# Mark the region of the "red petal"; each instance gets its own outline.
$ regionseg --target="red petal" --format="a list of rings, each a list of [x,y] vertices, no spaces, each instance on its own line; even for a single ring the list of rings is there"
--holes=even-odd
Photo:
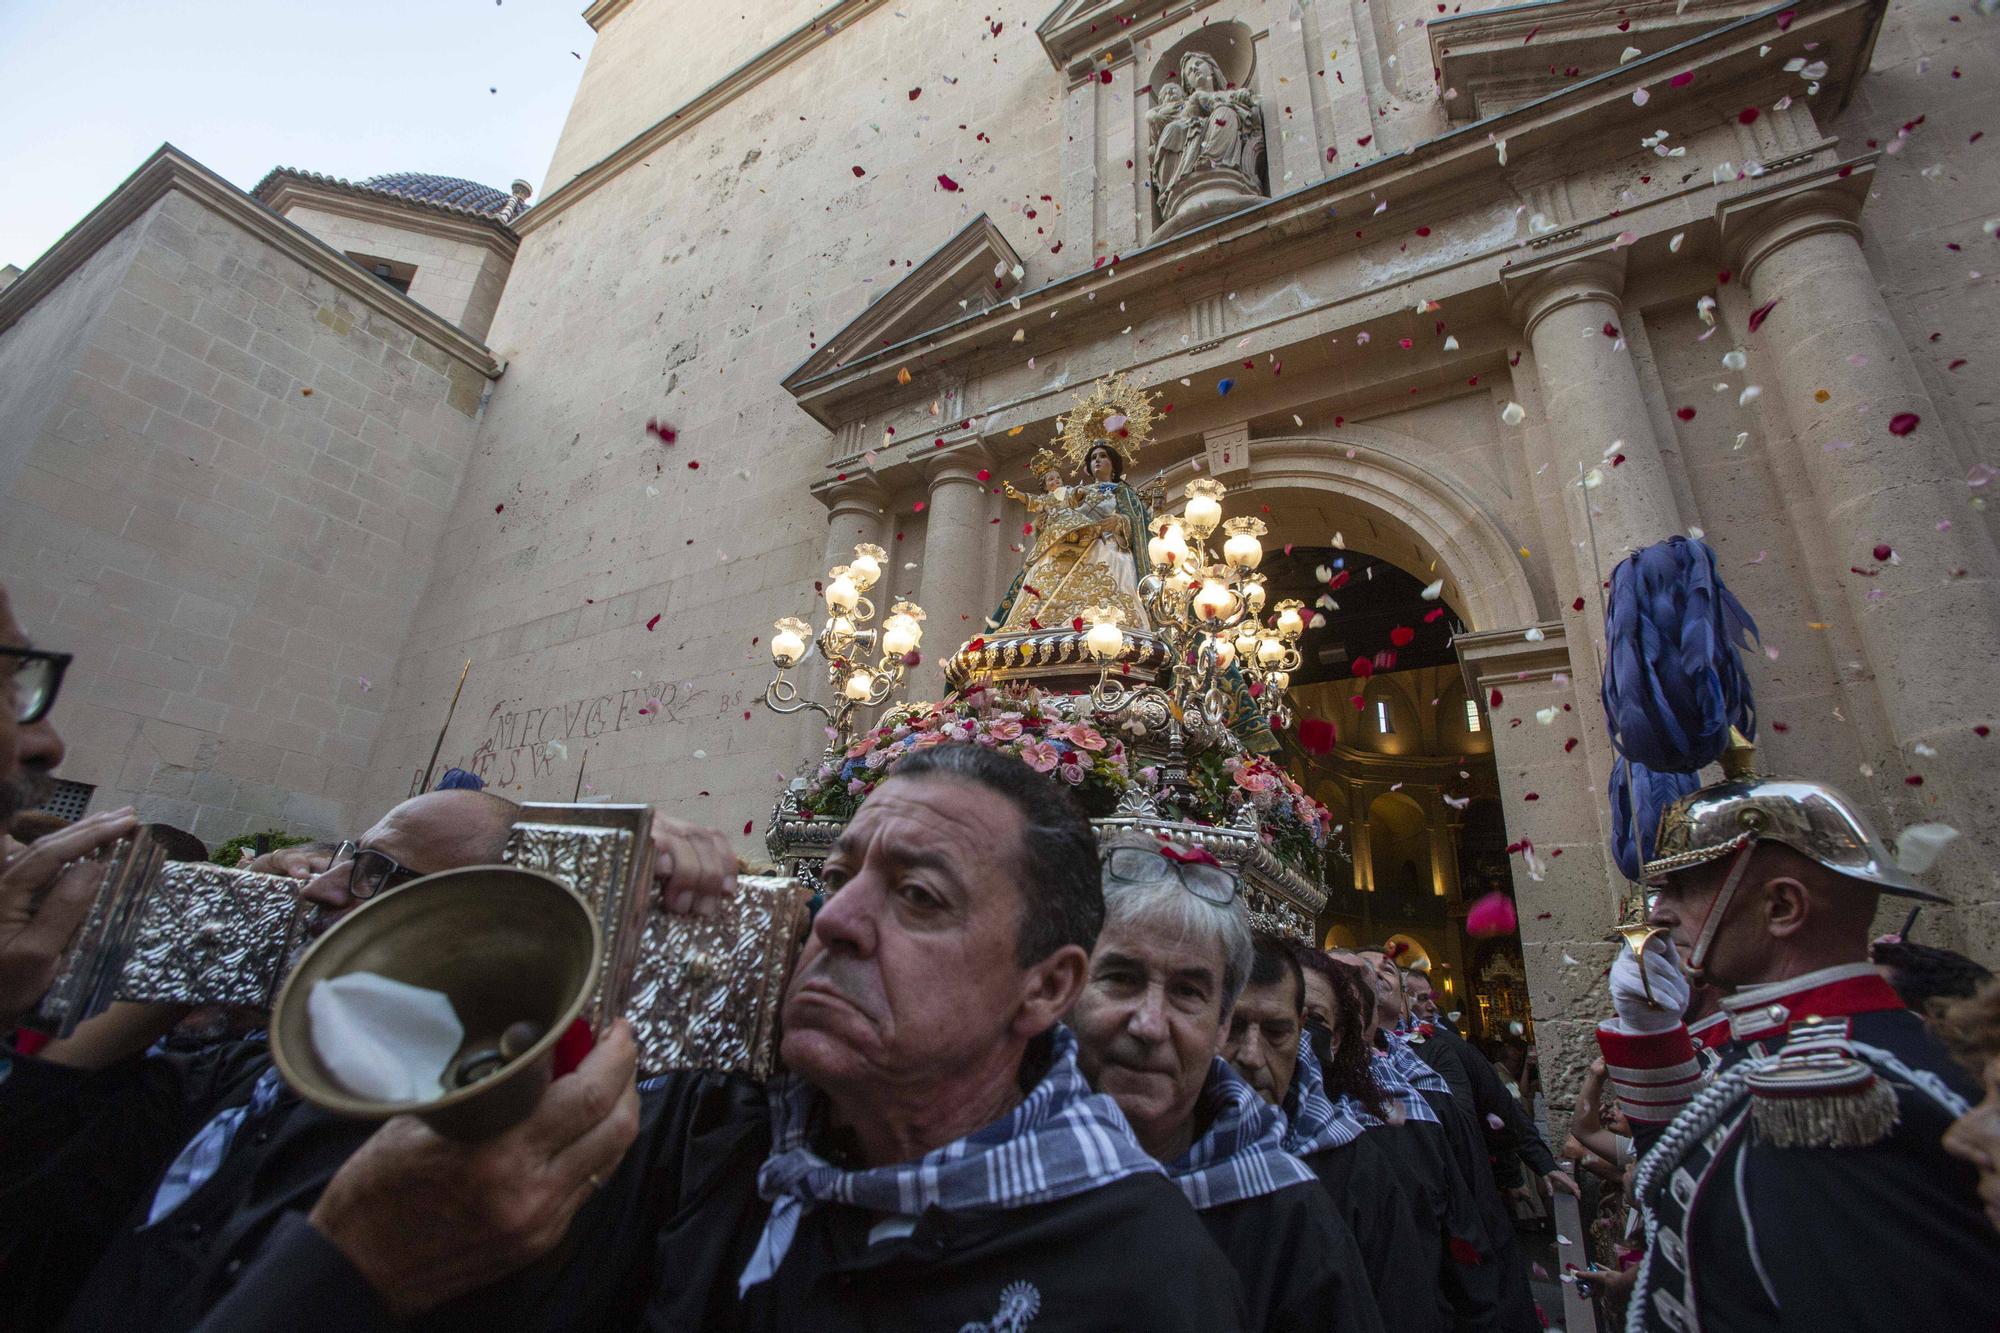
[[[1354,660],[1352,671],[1355,678],[1364,679],[1371,677],[1375,669],[1372,659],[1364,657]]]
[[[660,613],[656,613],[646,624],[646,628],[650,632],[654,631],[657,625],[662,617]]]
[[[1920,422],[1918,414],[1911,412],[1903,412],[1895,415],[1889,423],[1888,428],[1891,434],[1899,437],[1906,436],[1914,431]]]
[[[1320,719],[1308,717],[1301,720],[1297,729],[1297,738],[1301,747],[1310,753],[1324,754],[1332,752],[1338,735],[1332,724]]]
[[[1746,126],[1754,123],[1761,116],[1758,107],[1752,106],[1739,111],[1737,119],[1739,123]]]
[[[1399,626],[1391,629],[1389,638],[1391,643],[1400,648],[1408,646],[1414,639],[1415,631],[1409,627]]]
[[[1489,700],[1489,708],[1497,708],[1502,704],[1503,700],[1502,692],[1497,688],[1493,688],[1490,693]]]
[[[1696,409],[1689,407],[1682,407],[1677,409],[1675,414],[1680,421],[1687,422],[1693,420],[1697,414]]]
[[[948,192],[957,192],[960,188],[959,184],[948,175],[940,173],[937,178],[938,183],[942,189]]]
[[[1781,298],[1774,298],[1773,300],[1753,310],[1750,314],[1748,324],[1749,332],[1756,333],[1760,328]]]
[[[1680,88],[1688,86],[1694,81],[1695,75],[1693,71],[1689,70],[1675,75],[1669,80],[1671,88]]]

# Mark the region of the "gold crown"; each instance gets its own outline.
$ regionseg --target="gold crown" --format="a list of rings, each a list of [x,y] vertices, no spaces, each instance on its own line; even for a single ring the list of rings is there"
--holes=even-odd
[[[1098,381],[1088,396],[1074,402],[1066,417],[1058,421],[1064,455],[1073,468],[1082,469],[1091,448],[1102,443],[1118,453],[1129,468],[1150,441],[1156,415],[1151,392],[1128,383],[1121,372]]]
[[[1063,459],[1049,449],[1045,448],[1036,452],[1029,461],[1029,474],[1038,478],[1052,473],[1060,475],[1064,472]]]

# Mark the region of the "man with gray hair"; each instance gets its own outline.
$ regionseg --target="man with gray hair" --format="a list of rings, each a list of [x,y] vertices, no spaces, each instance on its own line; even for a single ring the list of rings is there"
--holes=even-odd
[[[1114,835],[1100,848],[1106,918],[1090,960],[1089,976],[1068,1017],[1079,1043],[1079,1063],[1093,1087],[1115,1099],[1143,1147],[1179,1186],[1240,1278],[1249,1329],[1381,1329],[1382,1323],[1356,1242],[1308,1167],[1282,1149],[1286,1119],[1219,1057],[1233,1007],[1247,980],[1252,959],[1251,925],[1234,875],[1207,853],[1135,833]]]

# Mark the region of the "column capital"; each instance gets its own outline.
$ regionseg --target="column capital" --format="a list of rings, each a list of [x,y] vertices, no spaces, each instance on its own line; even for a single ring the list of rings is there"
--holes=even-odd
[[[1503,270],[1501,282],[1511,315],[1530,339],[1539,323],[1555,311],[1577,303],[1606,304],[1621,310],[1627,266],[1627,251],[1606,239]]]
[[[811,493],[829,510],[829,521],[849,513],[879,514],[887,500],[886,493],[872,475],[860,475],[815,486]]]
[[[1564,624],[1559,619],[1534,626],[1461,635],[1454,641],[1468,693],[1484,702],[1490,688],[1546,680],[1572,671]],[[1539,637],[1529,638],[1530,629],[1537,631]]]
[[[1842,163],[1837,163],[1729,198],[1717,205],[1715,214],[1725,260],[1747,285],[1764,260],[1798,239],[1828,233],[1848,235],[1859,241],[1861,234],[1858,218],[1873,180],[1877,153]]]
[[[964,483],[986,484],[977,477],[980,470],[990,470],[994,458],[982,442],[968,442],[941,453],[929,462],[924,471],[926,483],[934,491],[942,486]]]

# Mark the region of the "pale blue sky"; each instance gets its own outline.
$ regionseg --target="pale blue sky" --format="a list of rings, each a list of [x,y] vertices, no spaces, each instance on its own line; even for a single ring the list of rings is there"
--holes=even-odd
[[[466,177],[504,190],[518,176],[539,190],[594,35],[581,18],[581,0],[341,0],[0,0],[0,262],[28,266],[166,140],[246,190],[277,164],[353,179],[409,169]]]

